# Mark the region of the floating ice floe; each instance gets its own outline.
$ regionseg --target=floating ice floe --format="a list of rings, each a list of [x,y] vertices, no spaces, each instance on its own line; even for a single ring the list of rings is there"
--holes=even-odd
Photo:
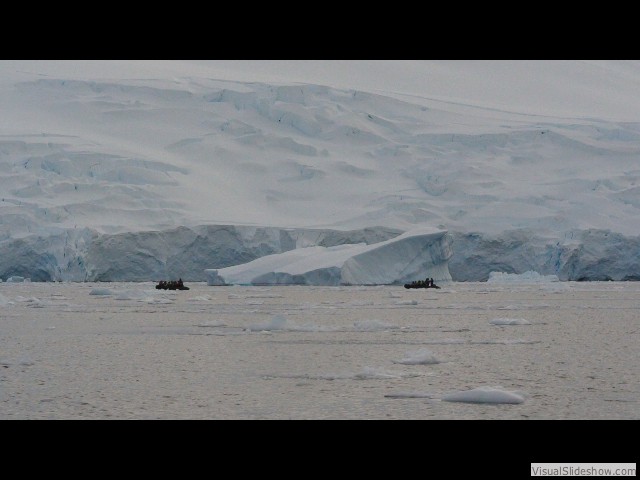
[[[416,300],[411,300],[409,301],[399,301],[394,304],[396,305],[418,305],[418,301]]]
[[[490,325],[501,325],[499,326],[508,325],[531,325],[531,323],[525,319],[521,318],[496,318],[489,321]]]
[[[149,304],[173,304],[174,302],[173,300],[169,298],[150,296],[146,296],[144,297],[138,298],[138,300]]]
[[[89,295],[104,296],[114,295],[114,293],[111,289],[105,288],[93,288],[89,293]]]
[[[19,303],[23,303],[28,306],[31,307],[41,308],[45,306],[45,303],[40,299],[36,297],[24,297],[19,295],[14,298],[14,301]]]
[[[211,301],[211,297],[207,295],[203,295],[201,296],[196,296],[191,298],[191,300],[201,302],[207,302]]]
[[[393,363],[408,365],[421,365],[436,364],[440,362],[429,349],[422,349],[414,352],[408,352],[403,359],[398,360],[394,360]]]
[[[374,331],[383,331],[391,329],[399,329],[399,326],[386,323],[376,320],[363,320],[354,322],[354,329],[357,331],[373,332]]]
[[[205,321],[207,322],[202,322],[196,325],[196,326],[201,327],[218,327],[225,326],[225,324],[223,322],[219,321]]]
[[[5,366],[32,366],[36,363],[31,359],[26,357],[24,357],[17,359],[13,360],[9,359],[0,359],[0,365]]]
[[[535,271],[528,271],[521,274],[512,274],[501,272],[494,272],[490,272],[487,283],[502,284],[523,283],[527,284],[532,283],[539,283],[558,282],[559,280],[558,276],[554,275],[542,275]]]
[[[397,398],[401,399],[412,398],[426,398],[428,399],[436,397],[434,394],[423,392],[398,392],[396,393],[392,393],[384,395],[384,397],[389,398]]]
[[[479,387],[473,389],[451,393],[443,396],[440,400],[451,402],[478,403],[501,404],[519,404],[525,401],[524,395],[520,392],[509,391],[501,389],[501,387]]]
[[[284,316],[278,314],[273,316],[269,321],[259,324],[253,324],[246,329],[251,332],[265,332],[278,331],[301,332],[309,332],[330,331],[335,330],[332,328],[309,324],[305,325],[298,325],[288,321]]]

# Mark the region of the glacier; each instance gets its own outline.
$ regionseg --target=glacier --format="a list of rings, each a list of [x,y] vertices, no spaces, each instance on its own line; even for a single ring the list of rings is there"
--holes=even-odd
[[[453,241],[447,268],[454,281],[487,281],[491,273],[556,275],[559,280],[640,280],[640,167],[640,134],[638,85],[640,61],[267,61],[4,61],[0,61],[0,279],[23,277],[38,281],[145,281],[179,277],[191,281],[206,281],[205,268],[222,269],[313,246],[325,263],[326,248],[383,242],[423,227],[448,232]]]
[[[325,261],[324,254],[327,248],[362,244],[370,246],[394,239],[406,232],[399,229],[379,226],[352,230],[264,227],[233,225],[201,225],[161,230],[107,233],[88,228],[62,229],[0,241],[0,281],[19,276],[36,281],[130,281],[139,282],[181,277],[184,281],[209,281],[205,269],[219,269],[246,264],[263,257],[315,246],[319,264]],[[544,236],[530,230],[512,230],[498,234],[449,232],[451,255],[447,262],[447,269],[453,281],[487,281],[492,273],[521,274],[532,271],[544,276],[554,275],[561,281],[640,281],[640,238],[626,236],[603,230],[571,231],[560,234],[560,238]],[[391,270],[401,268],[410,257],[397,258],[391,257],[376,260],[386,265],[398,262]],[[377,250],[378,255],[393,255],[393,250]]]

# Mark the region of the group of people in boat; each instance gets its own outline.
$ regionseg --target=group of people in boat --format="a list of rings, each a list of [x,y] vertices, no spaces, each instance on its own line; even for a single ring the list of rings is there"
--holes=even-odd
[[[413,281],[413,282],[409,284],[405,284],[405,288],[433,288],[440,289],[440,287],[435,284],[433,278],[426,278],[425,280],[421,280]]]
[[[181,278],[176,281],[166,281],[162,280],[156,285],[156,289],[173,290],[187,290],[190,288],[185,286]]]

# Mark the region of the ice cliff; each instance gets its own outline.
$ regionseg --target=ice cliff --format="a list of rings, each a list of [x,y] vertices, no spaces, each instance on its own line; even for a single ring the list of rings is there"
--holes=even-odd
[[[150,281],[181,278],[186,281],[206,281],[204,269],[212,265],[223,267],[249,262],[263,256],[310,246],[332,247],[337,245],[359,243],[372,244],[387,240],[402,233],[398,230],[380,227],[344,231],[225,225],[207,225],[188,228],[181,227],[165,230],[110,234],[91,229],[61,229],[14,239],[0,240],[0,278],[5,280],[12,276],[20,276],[37,281]]]
[[[0,240],[0,279],[5,281],[14,275],[37,281],[149,281],[182,277],[186,281],[209,281],[204,269],[216,269],[222,273],[227,267],[238,267],[256,260],[287,252],[289,256],[277,258],[272,267],[262,270],[263,275],[275,277],[276,266],[294,264],[295,255],[301,256],[295,260],[320,267],[303,271],[305,263],[299,263],[300,269],[282,272],[281,278],[262,278],[266,282],[332,284],[343,283],[386,283],[426,277],[426,266],[412,263],[421,261],[415,243],[427,240],[402,237],[402,230],[383,227],[349,230],[235,226],[231,225],[204,225],[163,230],[110,234],[87,228],[50,230],[50,232]],[[574,230],[563,233],[560,239],[525,229],[496,234],[449,232],[447,266],[448,273],[428,275],[434,278],[446,279],[449,272],[453,281],[487,281],[492,271],[520,274],[531,271],[544,275],[556,275],[560,281],[603,280],[640,280],[640,237],[633,237],[602,230]],[[392,248],[386,241],[407,239]],[[383,277],[375,269],[379,267],[389,274]]]

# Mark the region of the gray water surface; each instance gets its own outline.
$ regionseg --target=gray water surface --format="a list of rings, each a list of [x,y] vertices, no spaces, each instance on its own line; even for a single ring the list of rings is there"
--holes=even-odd
[[[535,284],[450,283],[439,290],[407,290],[400,286],[360,287],[215,287],[193,282],[189,291],[159,291],[150,283],[0,283],[0,419],[640,419],[640,282],[554,282]],[[492,388],[488,396],[470,395],[492,403],[451,402],[442,399],[460,391]],[[518,403],[500,403],[503,391],[522,400]]]

